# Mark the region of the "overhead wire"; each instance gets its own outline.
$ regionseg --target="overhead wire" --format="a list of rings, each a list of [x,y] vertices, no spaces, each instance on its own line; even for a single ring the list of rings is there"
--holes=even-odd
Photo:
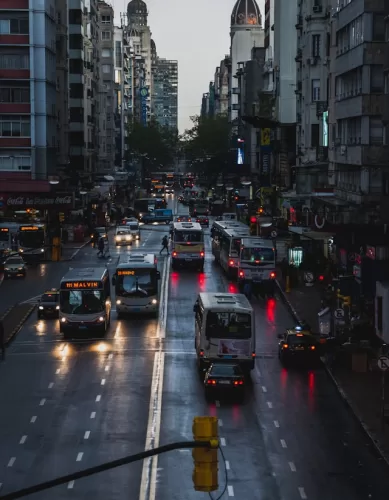
[[[219,450],[221,454],[223,460],[224,466],[225,478],[225,482],[224,487],[220,495],[216,498],[215,498],[211,495],[213,494],[209,492],[209,498],[212,500],[220,500],[225,494],[227,490],[228,484],[228,472],[226,462],[226,460],[222,449],[219,445]]]

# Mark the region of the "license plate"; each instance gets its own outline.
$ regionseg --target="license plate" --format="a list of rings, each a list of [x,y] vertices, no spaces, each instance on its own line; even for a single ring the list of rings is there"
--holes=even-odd
[[[85,326],[79,326],[79,329],[87,329],[87,327]]]
[[[226,380],[222,380],[218,382],[221,384],[226,385],[230,385],[230,381]]]
[[[132,311],[135,312],[139,312],[142,310],[139,308],[133,308]]]
[[[192,260],[192,258],[186,258],[185,261],[187,262],[191,262]]]
[[[232,359],[232,355],[224,355],[223,358],[226,359]]]
[[[304,349],[304,347],[297,347],[294,349],[301,351],[305,350]]]

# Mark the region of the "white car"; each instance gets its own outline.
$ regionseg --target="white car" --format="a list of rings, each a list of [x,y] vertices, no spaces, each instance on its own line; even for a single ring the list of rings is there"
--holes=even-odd
[[[11,256],[5,260],[4,265],[4,279],[8,279],[14,277],[21,277],[26,278],[26,268],[24,260],[19,256]]]
[[[116,246],[123,245],[132,245],[133,241],[133,237],[129,228],[130,227],[124,226],[120,226],[116,228],[115,241]]]

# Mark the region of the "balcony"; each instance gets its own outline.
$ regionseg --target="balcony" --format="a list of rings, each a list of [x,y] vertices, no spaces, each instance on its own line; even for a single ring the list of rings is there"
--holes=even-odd
[[[328,161],[328,147],[320,146],[318,146],[316,150],[316,160],[319,162],[324,162]]]
[[[335,109],[335,116],[336,120],[357,116],[372,115],[370,116],[378,115],[382,115],[384,104],[384,95],[376,95],[373,94],[369,95],[359,95],[336,102]]]
[[[366,42],[349,50],[347,47],[343,48],[337,48],[337,56],[334,62],[334,68],[332,72],[342,74],[348,72],[360,66],[367,65],[381,65],[385,66],[386,61],[385,44],[384,42]]]
[[[29,35],[27,34],[3,34],[1,35],[0,36],[0,45],[4,46],[11,45],[28,45],[29,43]]]
[[[352,165],[367,166],[374,166],[378,167],[387,165],[387,160],[389,152],[389,147],[381,145],[366,145],[358,144],[359,140],[358,137],[355,144],[335,146],[333,154],[333,159],[336,163]]]
[[[297,15],[297,21],[295,25],[296,29],[301,30],[303,27],[303,16],[301,15]]]
[[[295,59],[296,62],[301,62],[302,60],[302,49],[298,49],[297,52]]]

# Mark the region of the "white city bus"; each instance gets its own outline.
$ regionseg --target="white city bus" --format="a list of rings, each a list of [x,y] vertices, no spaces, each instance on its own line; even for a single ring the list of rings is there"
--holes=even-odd
[[[118,318],[124,313],[151,313],[157,315],[159,308],[159,284],[160,274],[157,268],[157,259],[155,254],[137,253],[132,253],[128,256],[121,258],[116,267],[115,273],[112,278],[112,283],[115,287],[116,301],[116,307]]]
[[[92,330],[102,334],[106,332],[109,326],[111,317],[111,303],[110,282],[108,268],[78,268],[70,270],[61,280],[59,306],[60,331],[65,336],[72,331],[85,332]]]
[[[174,222],[171,232],[171,242],[172,268],[177,270],[178,266],[194,267],[198,267],[201,272],[203,271],[204,267],[205,247],[204,249],[204,231],[199,223],[187,222]]]
[[[246,225],[240,222],[234,221],[220,221],[214,223],[211,230],[212,244],[212,253],[216,260],[227,274],[231,277],[237,277],[241,242],[242,238],[250,236],[250,228]]]
[[[275,249],[271,240],[255,237],[249,237],[247,238],[243,238],[241,242],[240,257],[238,267],[238,281],[271,282],[276,278],[276,262]]]
[[[244,371],[251,371],[255,365],[255,315],[251,305],[245,295],[228,293],[200,293],[194,306],[195,320],[195,345],[198,367],[202,371],[212,362],[232,362],[240,365]]]
[[[19,254],[22,254],[25,260],[38,261],[45,260],[47,256],[47,235],[46,226],[43,224],[21,224],[17,233],[18,247]]]

